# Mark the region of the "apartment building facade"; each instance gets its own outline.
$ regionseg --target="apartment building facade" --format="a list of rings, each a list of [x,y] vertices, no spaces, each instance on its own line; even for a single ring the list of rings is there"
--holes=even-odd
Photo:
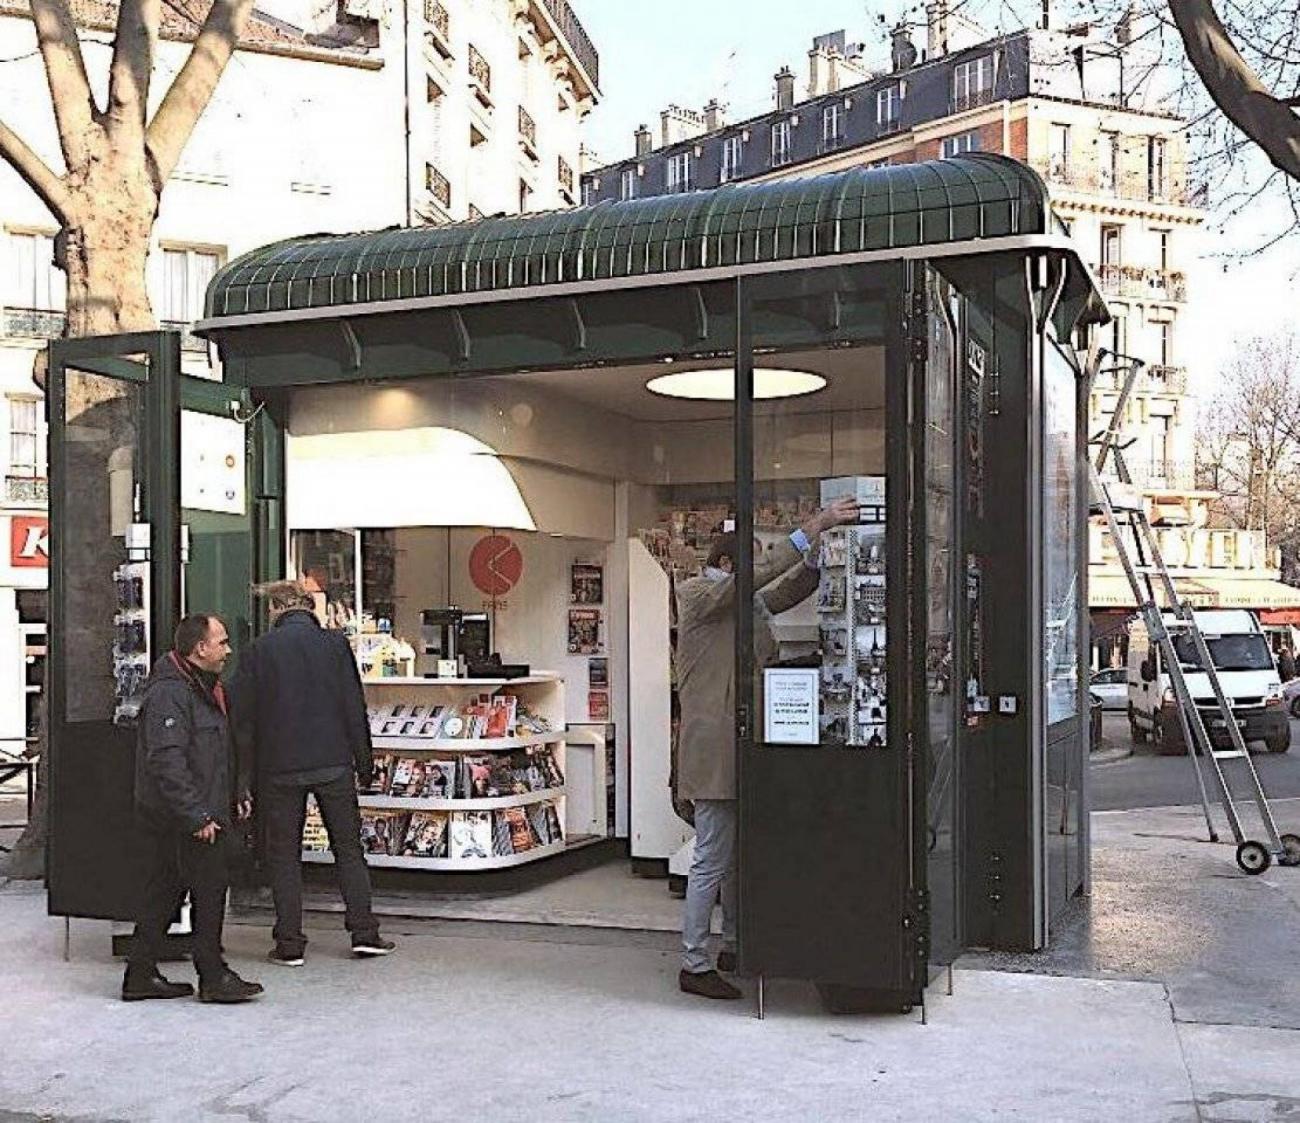
[[[206,285],[219,266],[246,251],[294,235],[462,220],[482,214],[562,207],[576,202],[580,122],[598,98],[599,56],[566,0],[354,0],[332,5],[306,0],[264,0],[254,16],[162,199],[147,271],[154,310],[163,325],[183,329],[200,317]],[[0,162],[0,438],[10,450],[0,502],[0,532],[9,542],[0,564],[0,749],[16,751],[31,728],[43,669],[48,540],[44,406],[31,374],[37,353],[64,327],[65,284],[53,254],[57,224],[11,168]],[[26,0],[0,0],[0,58],[0,99],[4,121],[56,167],[59,150]],[[76,6],[87,67],[99,98],[104,96],[116,13],[112,3],[84,0]],[[159,99],[186,56],[197,26],[172,5],[165,12],[153,91]],[[218,378],[202,340],[185,336],[182,365],[189,374]]]
[[[977,151],[1006,153],[1036,168],[1049,185],[1055,209],[1098,279],[1114,315],[1102,345],[1145,363],[1126,412],[1126,461],[1156,520],[1166,529],[1174,565],[1200,575],[1201,603],[1266,610],[1276,620],[1300,606],[1300,591],[1278,583],[1277,559],[1258,533],[1209,527],[1210,493],[1195,490],[1195,403],[1189,391],[1197,357],[1186,348],[1179,324],[1198,265],[1206,198],[1189,179],[1184,124],[1142,83],[1128,84],[1132,74],[1150,74],[1139,37],[1123,25],[1109,33],[1085,26],[1056,30],[1037,28],[989,39],[967,24],[954,34],[941,4],[931,3],[924,53],[902,28],[894,33],[890,67],[873,70],[843,33],[820,37],[810,49],[805,98],[796,98],[796,75],[787,67],[774,76],[775,96],[771,110],[743,121],[725,122],[716,103],[697,115],[673,106],[663,114],[658,138],[643,126],[634,136],[634,155],[584,176],[584,201],[595,202],[713,187],[732,182],[815,175],[849,166],[902,164]],[[1113,546],[1101,527],[1093,527],[1089,577],[1096,664],[1119,657],[1134,605]],[[1094,430],[1105,426],[1119,398],[1120,375],[1112,370],[1100,376],[1089,401]]]

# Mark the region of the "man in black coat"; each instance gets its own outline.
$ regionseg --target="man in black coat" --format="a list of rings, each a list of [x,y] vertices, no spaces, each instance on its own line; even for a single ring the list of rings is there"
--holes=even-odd
[[[265,828],[265,854],[276,914],[271,962],[287,966],[302,965],[307,941],[302,929],[301,843],[308,794],[314,797],[329,835],[354,955],[365,957],[387,955],[395,946],[382,938],[372,908],[370,879],[362,848],[356,780],[368,786],[373,769],[372,748],[365,700],[354,655],[345,635],[323,629],[315,616],[313,596],[298,582],[279,582],[263,588],[273,627],[244,653],[232,686],[236,737],[243,774],[256,775],[259,811]]]
[[[139,714],[135,787],[137,829],[144,874],[135,931],[122,988],[124,1001],[184,997],[194,992],[189,984],[172,983],[162,976],[157,965],[164,952],[167,930],[186,890],[191,900],[193,959],[199,979],[199,996],[202,1001],[229,1003],[246,1001],[263,992],[261,985],[241,979],[223,960],[221,943],[228,884],[226,845],[232,828],[231,745],[225,695],[219,677],[231,650],[226,630],[219,617],[199,614],[183,618],[176,630],[173,649],[153,666]],[[245,818],[252,808],[242,797],[236,813]]]

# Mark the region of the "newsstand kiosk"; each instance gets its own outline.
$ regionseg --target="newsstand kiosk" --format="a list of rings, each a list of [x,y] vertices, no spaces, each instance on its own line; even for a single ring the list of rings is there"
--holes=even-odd
[[[1061,908],[1086,886],[1086,388],[1077,349],[1108,313],[1034,172],[1004,157],[976,156],[447,226],[289,240],[235,259],[212,280],[200,333],[220,352],[222,382],[181,377],[174,332],[51,344],[52,577],[49,906],[53,914],[121,919],[129,915],[133,720],[143,673],[185,608],[222,613],[239,649],[257,628],[250,583],[315,570],[309,552],[349,534],[357,565],[320,561],[321,579],[357,601],[348,626],[419,635],[421,609],[468,602],[457,589],[466,568],[491,581],[535,580],[492,620],[502,657],[530,667],[558,708],[532,739],[559,743],[606,708],[616,733],[608,759],[571,750],[553,791],[513,799],[553,806],[546,849],[534,854],[527,821],[517,814],[482,869],[527,861],[541,874],[601,830],[636,845],[649,809],[669,805],[671,585],[697,571],[711,533],[737,531],[733,713],[738,769],[741,974],[813,981],[833,1009],[911,1008],[932,975],[968,947],[1043,948]],[[862,523],[823,535],[805,560],[814,592],[792,609],[755,587],[758,556],[820,506],[845,493],[862,502]],[[459,815],[454,793],[373,797],[395,815]],[[398,856],[440,892],[449,859]],[[606,783],[612,794],[608,821],[589,798]],[[414,753],[453,757],[445,734]],[[401,680],[418,695],[435,667]],[[473,812],[509,810],[501,796]]]

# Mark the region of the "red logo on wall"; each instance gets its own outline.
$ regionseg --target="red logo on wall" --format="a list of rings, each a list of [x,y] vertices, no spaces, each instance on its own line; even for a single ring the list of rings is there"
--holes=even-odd
[[[485,595],[496,597],[505,595],[519,582],[523,571],[523,557],[517,545],[509,538],[498,535],[489,535],[479,540],[472,549],[469,558],[469,572],[474,585]]]
[[[48,568],[49,556],[49,526],[47,517],[15,516],[11,518],[11,565],[16,568]]]

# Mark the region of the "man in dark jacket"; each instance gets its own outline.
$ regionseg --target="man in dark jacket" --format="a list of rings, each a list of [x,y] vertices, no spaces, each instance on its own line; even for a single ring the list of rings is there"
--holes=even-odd
[[[145,872],[134,937],[121,994],[126,1001],[183,997],[194,992],[188,984],[170,983],[158,970],[170,922],[186,889],[191,900],[193,954],[201,1001],[228,1003],[246,1001],[263,992],[261,985],[243,980],[223,962],[221,942],[228,883],[226,841],[232,829],[231,746],[225,695],[219,677],[230,651],[226,629],[218,617],[199,614],[185,617],[176,629],[173,649],[153,666],[139,716],[135,789],[138,834]],[[237,813],[245,818],[252,808],[242,798]]]
[[[276,913],[271,962],[287,966],[301,966],[307,941],[302,929],[301,843],[308,795],[314,796],[329,836],[354,954],[363,957],[387,955],[395,946],[382,938],[372,909],[370,881],[360,838],[360,815],[355,778],[368,785],[374,765],[365,700],[355,659],[344,635],[323,629],[315,616],[313,596],[298,582],[278,582],[263,589],[273,627],[244,654],[232,685],[236,736],[243,774],[257,777],[259,810],[265,827],[265,853]]]

